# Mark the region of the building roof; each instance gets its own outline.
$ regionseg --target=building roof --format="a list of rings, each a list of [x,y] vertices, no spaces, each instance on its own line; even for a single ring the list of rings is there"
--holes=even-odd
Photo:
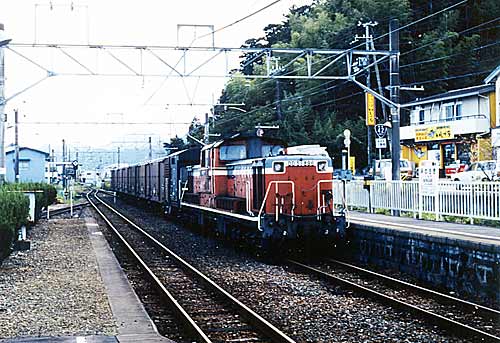
[[[495,80],[499,76],[500,72],[500,65],[499,65],[484,79],[484,83],[487,84],[488,84]]]
[[[41,154],[45,155],[45,157],[48,157],[49,155],[49,153],[36,149],[27,147],[21,147],[20,146],[19,151],[24,150],[28,150],[40,153]],[[6,154],[10,154],[15,152],[15,148],[12,148],[7,151],[6,150]]]
[[[443,93],[434,95],[413,101],[402,105],[402,107],[408,107],[435,102],[437,102],[459,98],[476,95],[493,91],[495,90],[495,86],[490,84],[482,85],[475,86],[459,89],[453,90]]]

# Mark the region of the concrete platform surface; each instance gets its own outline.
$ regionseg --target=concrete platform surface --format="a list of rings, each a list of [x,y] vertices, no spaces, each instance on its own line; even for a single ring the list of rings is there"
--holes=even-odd
[[[159,335],[156,327],[150,318],[129,282],[107,242],[94,218],[86,218],[86,224],[91,238],[91,242],[95,252],[99,267],[99,271],[107,292],[108,298],[112,312],[118,327],[118,332],[117,341],[124,343],[131,342],[171,343],[172,341]],[[99,341],[95,342],[109,342],[105,340]],[[85,343],[84,340],[79,343]]]
[[[408,217],[398,217],[379,214],[372,214],[363,212],[349,211],[349,219],[352,223],[410,232],[414,232],[442,238],[447,238],[470,241],[476,243],[500,245],[500,228],[484,226],[452,223],[448,222],[421,220]]]

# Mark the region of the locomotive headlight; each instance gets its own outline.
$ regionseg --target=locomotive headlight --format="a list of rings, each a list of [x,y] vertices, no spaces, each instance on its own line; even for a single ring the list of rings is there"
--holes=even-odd
[[[318,171],[321,172],[326,171],[327,163],[326,161],[320,161],[322,162],[318,162],[317,167]]]
[[[283,172],[284,170],[284,162],[274,162],[273,166],[273,170],[276,172]]]

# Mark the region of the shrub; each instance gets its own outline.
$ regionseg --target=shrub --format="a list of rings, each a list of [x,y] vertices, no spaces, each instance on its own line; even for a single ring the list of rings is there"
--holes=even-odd
[[[35,198],[36,202],[35,211],[35,219],[39,218],[40,213],[42,208],[47,206],[55,201],[56,197],[56,189],[50,185],[42,183],[20,183],[18,184],[6,184],[0,187],[0,260],[10,253],[11,246],[16,234],[16,230],[22,226],[27,224],[27,220],[29,212],[29,200],[22,192],[35,191]]]
[[[0,259],[4,258],[9,252],[16,233],[16,229],[26,224],[29,211],[29,199],[24,194],[20,193],[6,192],[4,189],[0,188]]]
[[[57,192],[54,186],[48,184],[42,183],[20,183],[16,184],[7,184],[2,187],[7,191],[24,192],[35,191],[35,204],[36,202],[35,211],[35,219],[39,218],[42,208],[46,207],[51,204],[56,200]]]

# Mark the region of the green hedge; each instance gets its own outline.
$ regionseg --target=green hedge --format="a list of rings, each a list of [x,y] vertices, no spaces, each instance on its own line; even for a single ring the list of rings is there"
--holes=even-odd
[[[35,209],[35,219],[39,218],[40,213],[42,208],[47,206],[55,201],[56,197],[56,189],[50,185],[42,183],[21,183],[19,184],[6,184],[0,187],[0,260],[8,254],[15,236],[16,230],[23,225],[27,224],[27,219],[29,212],[29,199],[21,192],[28,191],[35,191],[36,206]]]

